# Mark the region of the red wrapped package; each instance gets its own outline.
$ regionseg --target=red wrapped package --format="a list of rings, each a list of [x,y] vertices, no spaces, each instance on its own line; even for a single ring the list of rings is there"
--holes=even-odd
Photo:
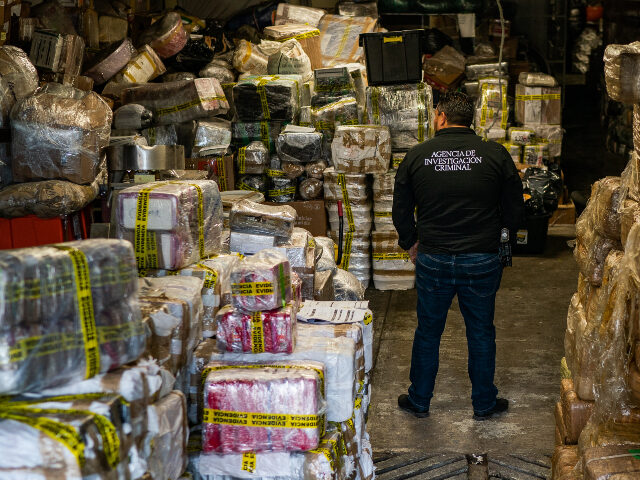
[[[284,307],[292,300],[291,271],[289,262],[283,254],[273,249],[265,249],[250,257],[247,257],[237,263],[231,272],[232,306],[246,312],[256,312],[279,309]]]
[[[205,370],[203,429],[203,453],[217,453],[305,451],[316,448],[324,432],[325,421],[324,380],[323,365],[317,362],[292,362],[275,365],[231,365],[220,363],[210,363]]]
[[[220,310],[216,317],[218,329],[217,338],[220,349],[224,351],[235,352],[268,353],[292,353],[295,346],[296,311],[291,304],[284,308],[270,311],[246,313],[232,307],[227,306]]]

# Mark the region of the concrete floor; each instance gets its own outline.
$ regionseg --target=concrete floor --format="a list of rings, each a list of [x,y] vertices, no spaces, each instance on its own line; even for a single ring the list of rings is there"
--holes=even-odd
[[[511,401],[509,414],[491,421],[477,422],[471,418],[470,384],[467,373],[467,352],[463,321],[456,300],[452,306],[441,345],[440,368],[429,419],[418,419],[397,409],[397,396],[407,390],[412,342],[416,322],[415,311],[416,291],[394,292],[369,291],[370,306],[376,314],[376,362],[372,377],[372,398],[368,425],[374,452],[420,452],[434,454],[457,454],[484,453],[504,455],[549,456],[554,448],[554,405],[558,398],[560,386],[560,361],[563,355],[563,342],[567,310],[571,296],[576,287],[578,271],[567,243],[569,237],[549,237],[545,255],[514,258],[514,267],[505,270],[496,308],[497,350],[496,384],[501,394]]]

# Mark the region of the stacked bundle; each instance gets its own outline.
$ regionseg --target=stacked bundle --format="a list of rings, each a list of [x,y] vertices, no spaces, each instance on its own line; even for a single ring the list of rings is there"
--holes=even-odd
[[[410,261],[408,253],[398,246],[398,235],[395,229],[383,231],[375,230],[372,234],[373,279],[376,288],[380,290],[404,290],[413,288],[415,281],[415,265]]]

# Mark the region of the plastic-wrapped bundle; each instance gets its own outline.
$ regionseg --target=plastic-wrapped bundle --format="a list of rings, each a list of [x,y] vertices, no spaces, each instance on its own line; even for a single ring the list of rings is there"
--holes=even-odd
[[[611,44],[606,47],[604,57],[604,68],[607,92],[613,100],[624,103],[638,103],[640,98],[640,86],[638,83],[638,73],[640,54],[640,42],[634,42],[627,45]]]
[[[323,181],[315,178],[307,178],[300,183],[299,188],[300,197],[304,200],[313,200],[318,199],[322,196],[323,192]]]
[[[161,125],[156,127],[150,127],[142,130],[141,133],[147,141],[147,145],[151,146],[156,145],[178,145],[178,136],[175,125]]]
[[[312,106],[316,107],[325,105],[333,102],[344,96],[352,96],[356,95],[356,91],[354,81],[347,67],[337,67],[333,68],[328,68],[316,69],[314,72],[314,94],[312,100]]]
[[[113,76],[107,85],[103,89],[102,94],[107,96],[120,97],[124,89],[137,84],[149,82],[166,72],[166,68],[159,57],[151,47],[144,45],[137,54],[132,57],[119,73]]]
[[[269,75],[292,74],[301,76],[304,83],[312,78],[312,67],[309,57],[297,39],[290,39],[283,42],[281,48],[275,53],[268,57],[267,72]]]
[[[246,257],[235,265],[231,272],[232,305],[242,311],[255,312],[266,310],[272,310],[283,307],[292,300],[291,279],[291,268],[288,260],[280,251],[272,249],[265,249],[250,257]]]
[[[308,178],[313,179],[324,180],[324,171],[327,167],[327,163],[323,160],[312,162],[305,165],[305,172]]]
[[[620,240],[621,230],[621,223],[620,212],[621,208],[620,187],[621,182],[619,177],[606,177],[593,184],[592,189],[591,196],[589,200],[590,208],[586,211],[593,215],[592,224],[598,233],[609,238],[616,240]]]
[[[278,5],[275,16],[275,25],[297,24],[303,24],[315,27],[317,27],[321,19],[326,13],[326,11],[321,9],[282,3]]]
[[[344,232],[357,232],[361,234],[367,234],[373,229],[373,220],[372,205],[370,201],[366,203],[357,204],[351,203],[347,205],[343,203],[344,214],[346,221],[344,228]],[[337,202],[330,201],[326,201],[325,205],[328,215],[329,225],[332,231],[338,232],[339,228],[339,210]]]
[[[343,239],[342,260],[338,267],[355,275],[362,284],[364,288],[367,288],[371,277],[371,240],[368,231],[364,229],[365,234],[360,230],[357,232],[345,232]],[[338,244],[338,236],[337,231],[330,231],[330,237]],[[371,225],[371,220],[369,220],[369,229]],[[331,217],[331,209],[329,212]],[[360,224],[365,222],[357,222]]]
[[[33,94],[38,86],[38,73],[25,52],[19,48],[14,46],[4,45],[0,47],[0,92],[2,92],[0,99],[0,127],[8,127],[9,114],[16,102]]]
[[[529,145],[525,145],[522,150],[522,163],[526,164],[540,167],[544,165],[544,161],[549,159],[549,153],[548,144],[542,144]]]
[[[316,271],[331,271],[335,273],[337,267],[335,259],[335,252],[337,251],[337,247],[335,243],[331,238],[325,237],[314,237],[315,242],[322,250],[320,258],[316,261]]]
[[[389,168],[391,152],[390,130],[385,126],[359,125],[341,126],[336,128],[331,148],[332,152],[332,158],[336,171],[340,173],[357,173],[361,174],[374,173],[385,173]]]
[[[240,40],[238,45],[233,54],[233,67],[240,72],[252,75],[263,75],[267,74],[268,59],[271,54],[276,52],[280,46],[278,42],[264,41],[257,45],[245,40]]]
[[[548,144],[549,154],[550,157],[557,157],[561,155],[562,148],[563,130],[560,125],[530,124],[532,125],[524,125],[524,128],[533,130],[535,137],[535,141],[539,143],[544,143]]]
[[[96,59],[94,65],[85,72],[86,76],[93,78],[96,85],[102,85],[113,77],[125,67],[132,58],[138,53],[131,43],[130,39],[126,38],[119,43],[115,42],[100,52],[100,54]]]
[[[236,189],[266,194],[267,190],[268,190],[267,177],[263,175],[241,175],[236,183]]]
[[[22,100],[13,108],[11,116],[12,142],[12,165],[14,181],[21,182],[32,180],[51,179],[61,178],[79,184],[90,183],[94,181],[99,171],[101,159],[101,149],[108,145],[112,118],[112,111],[100,96],[93,92],[83,92],[72,87],[60,85],[55,93],[49,91],[48,85],[32,96]]]
[[[577,395],[574,388],[572,379],[562,379],[561,384],[561,404],[564,430],[566,442],[570,444],[577,444],[580,434],[587,423],[593,408],[593,402],[581,400]]]
[[[223,84],[227,83],[234,82],[236,78],[236,76],[232,69],[226,67],[214,62],[209,63],[209,64],[199,71],[198,76],[202,78],[216,78]]]
[[[371,200],[369,182],[366,175],[356,174],[347,174],[337,173],[334,167],[329,167],[324,172],[324,188],[325,200],[333,202],[342,201],[344,205],[351,204],[357,205],[368,204]]]
[[[561,98],[561,87],[531,87],[520,84],[516,84],[515,111],[515,120],[522,124],[561,124],[561,113],[562,109]]]
[[[242,367],[231,368],[227,365],[219,365],[222,369],[218,370],[210,364],[204,388],[203,437],[203,453],[212,453],[276,451],[304,451],[316,448],[324,432],[326,406],[323,393],[323,379],[315,368],[295,367],[283,369],[266,367],[259,369]],[[239,423],[238,418],[246,419]]]
[[[71,214],[80,210],[89,204],[97,197],[100,187],[98,180],[89,185],[78,185],[70,182],[59,180],[50,180],[46,181],[21,183],[10,185],[5,188],[0,189],[0,217],[8,218],[35,215],[41,218],[52,218]],[[106,183],[106,176],[101,179]]]
[[[508,130],[508,138],[511,143],[518,145],[528,145],[534,143],[534,139],[535,133],[532,129],[528,128],[518,127],[510,127]]]
[[[297,217],[297,212],[290,206],[271,206],[258,204],[249,200],[242,200],[233,204],[231,211],[229,222],[232,231],[251,233],[276,236],[276,237],[287,240],[291,237]]]
[[[87,240],[54,246],[0,251],[0,287],[5,301],[0,313],[0,331],[4,361],[0,365],[0,394],[11,394],[41,390],[51,386],[91,377],[137,359],[144,349],[145,333],[142,326],[137,296],[137,282],[134,257],[131,245],[120,240]]]
[[[574,257],[578,265],[583,276],[593,285],[600,286],[602,282],[602,278],[606,258],[610,251],[615,249],[621,250],[622,246],[618,241],[602,236],[596,231],[591,222],[587,219],[588,215],[581,215],[576,225],[577,240],[574,252]]]
[[[507,101],[507,91],[508,85],[506,80],[502,80],[500,85],[497,78],[488,78],[480,81],[480,96],[477,101],[475,115],[475,126],[487,129],[491,127],[497,127],[506,131],[509,113],[509,109]]]
[[[320,31],[314,26],[310,24],[302,24],[305,22],[295,22],[295,24],[280,25],[276,23],[274,26],[266,26],[263,32],[266,38],[280,42],[286,42],[293,39],[297,41],[310,60],[310,74],[316,69],[322,67],[322,56],[320,38]]]
[[[377,289],[382,290],[404,290],[413,288],[415,281],[415,265],[410,261],[408,253],[401,249],[397,244],[398,240],[398,236],[397,232],[393,231],[386,232],[382,231],[373,231],[372,236],[373,280]]]
[[[579,473],[574,471],[575,468],[580,459],[577,446],[573,445],[556,444],[556,447],[552,459],[552,478],[558,480],[582,480],[581,472]]]
[[[476,125],[475,128],[476,134],[486,140],[491,140],[495,141],[499,143],[505,141],[506,139],[507,130],[500,128],[497,121],[495,124],[499,126],[489,126],[488,128],[481,127]]]
[[[298,93],[302,83],[302,78],[298,75],[280,75],[276,76],[250,76],[238,81],[233,88],[234,105],[239,119],[250,121],[273,120],[291,122],[295,121],[298,117],[299,110]]]
[[[222,308],[218,313],[216,318],[218,327],[216,336],[220,350],[231,352],[260,353],[291,353],[295,347],[296,329],[296,310],[290,305],[280,309],[267,311],[260,311],[252,313],[245,313],[230,306]]]
[[[421,83],[416,84],[410,84],[383,86],[369,86],[366,90],[367,111],[369,123],[371,124],[387,126],[391,134],[391,145],[394,150],[407,150],[433,136],[433,98],[431,86]]]
[[[313,237],[306,229],[295,227],[291,236],[287,242],[278,242],[276,249],[283,253],[289,261],[291,269],[302,281],[302,295],[304,299],[313,299],[314,285],[315,253],[315,242]]]
[[[281,176],[281,172],[288,178],[292,180],[300,178],[304,173],[304,165],[296,162],[282,162],[281,165],[282,170],[275,170],[279,174],[274,176],[274,171],[269,172],[269,175],[274,177]]]
[[[377,174],[373,176],[373,180],[374,222],[376,230],[386,230],[395,231],[392,219],[393,196],[396,172],[395,170],[391,170],[384,174]]]
[[[327,67],[342,63],[346,63],[359,62],[363,55],[363,49],[359,45],[360,34],[372,32],[374,30],[377,20],[367,17],[349,17],[327,14],[322,17],[319,24],[321,36],[322,64]]]
[[[222,204],[217,185],[214,181],[206,180],[159,182],[131,187],[121,191],[116,200],[116,236],[134,242],[139,269],[157,268],[174,270],[185,267],[209,255],[219,252],[221,247],[222,215]]]
[[[198,454],[197,460],[191,461],[193,470],[197,468],[198,475],[193,477],[199,480],[217,480],[251,478],[258,480],[285,480],[302,479],[302,469],[304,461],[304,454],[289,452],[274,452],[268,451],[254,453]],[[251,473],[246,470],[250,469]]]
[[[266,148],[272,153],[276,152],[276,141],[283,127],[283,122],[260,121],[262,122],[232,122],[232,141],[234,145],[240,147],[245,146],[254,141],[262,141]]]
[[[357,125],[358,121],[358,105],[354,96],[345,96],[338,100],[321,107],[311,109],[311,123],[316,129],[324,134],[325,140],[325,154],[329,154],[331,150],[331,141],[333,138],[336,127],[340,125]]]
[[[184,30],[182,19],[179,13],[174,12],[170,12],[165,15],[153,23],[150,28],[143,32],[137,41],[139,45],[149,44],[157,53],[161,58],[168,58],[173,56],[182,50],[187,43],[189,37],[188,33]]]
[[[264,174],[270,159],[269,158],[269,153],[261,141],[255,141],[246,146],[239,148],[236,157],[236,162],[238,173],[242,175],[246,174],[255,175],[260,175]]]
[[[163,82],[173,82],[178,81],[193,80],[198,77],[194,74],[190,72],[175,72],[171,73],[163,74],[162,79]],[[205,77],[208,75],[199,75]]]
[[[518,79],[518,83],[528,86],[553,87],[557,86],[558,84],[556,80],[553,76],[547,74],[535,72],[520,72]]]
[[[232,134],[231,133],[231,122],[220,118],[213,118],[205,120],[197,120],[195,134],[193,145],[198,148],[211,147],[220,147],[225,149],[228,148],[231,143]]]
[[[347,271],[342,269],[338,269],[335,274],[334,279],[335,301],[357,301],[364,300],[365,290],[362,284],[356,276]]]
[[[314,277],[314,290],[313,299],[319,301],[333,301],[335,294],[333,287],[334,270],[328,270],[320,271],[316,270]]]
[[[627,478],[629,479],[634,478],[640,475],[640,465],[635,457],[635,450],[640,447],[640,443],[626,443],[623,445],[611,445],[589,448],[584,451],[583,464],[584,480],[603,480],[617,478],[623,479]]]
[[[491,60],[482,60],[481,58],[482,63],[470,63],[465,66],[465,75],[467,80],[476,81],[483,78],[490,77],[497,77],[501,76],[504,78],[508,77],[509,63],[504,61],[500,65],[497,61],[497,59]],[[495,57],[495,53],[491,53],[491,57]]]
[[[631,229],[636,223],[640,223],[640,205],[638,202],[628,199],[623,202],[620,212],[620,229],[621,243],[624,248],[626,244],[628,236]],[[2,210],[0,206],[0,213]]]
[[[282,130],[277,139],[276,146],[279,157],[284,161],[307,163],[319,160],[322,155],[322,133],[318,132],[313,128],[288,125]]]
[[[295,198],[297,180],[284,177],[270,177],[270,182],[269,189],[267,192],[268,197],[271,202],[282,203],[293,201]]]
[[[153,123],[153,112],[142,105],[132,104],[128,104],[117,109],[113,114],[114,129],[131,130],[137,130],[150,127]]]

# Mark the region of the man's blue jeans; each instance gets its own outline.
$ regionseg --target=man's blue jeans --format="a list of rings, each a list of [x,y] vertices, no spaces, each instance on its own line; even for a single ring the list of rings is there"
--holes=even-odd
[[[448,255],[419,253],[416,262],[416,282],[418,293],[417,313],[418,317],[418,326],[415,332],[411,362],[409,398],[417,407],[429,409],[439,365],[439,349],[441,336],[444,330],[448,311],[456,293],[466,327],[468,350],[468,371],[472,386],[472,405],[475,413],[484,413],[495,406],[498,389],[494,385],[495,359],[496,354],[494,318],[496,293],[500,285],[503,268],[498,254],[466,254]]]

